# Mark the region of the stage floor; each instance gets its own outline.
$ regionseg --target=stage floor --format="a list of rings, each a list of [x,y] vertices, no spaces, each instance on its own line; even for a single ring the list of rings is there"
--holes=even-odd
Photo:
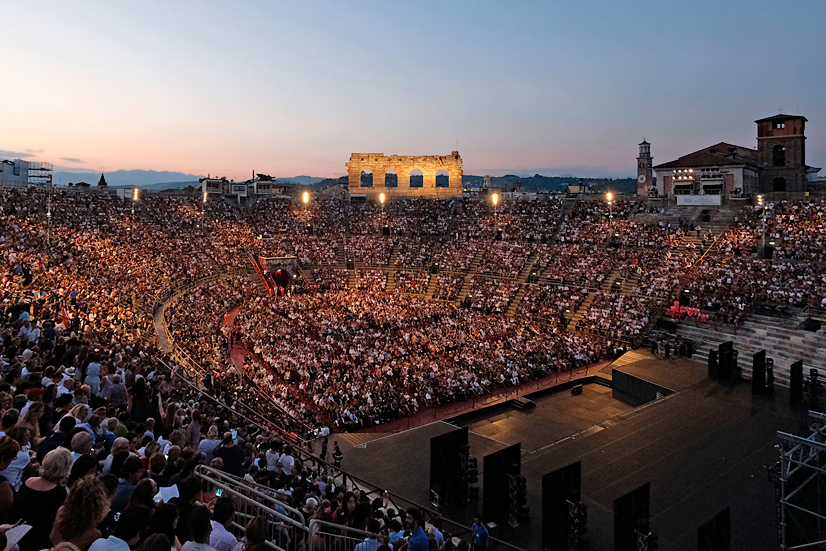
[[[613,549],[613,500],[647,481],[651,483],[651,529],[659,535],[661,549],[695,550],[697,528],[723,507],[732,507],[732,549],[769,549],[776,536],[774,513],[774,486],[768,481],[766,468],[777,461],[775,431],[806,432],[805,412],[789,409],[787,394],[753,400],[747,383],[732,388],[705,379],[705,366],[687,359],[653,360],[642,357],[621,366],[622,370],[677,391],[663,399],[643,404],[597,384],[586,384],[581,396],[572,396],[568,389],[534,398],[537,408],[523,412],[503,407],[467,414],[453,423],[469,427],[471,452],[483,467],[482,457],[507,445],[522,442],[522,470],[528,481],[531,521],[522,527],[492,534],[527,550],[541,550],[541,476],[576,461],[582,461],[582,496],[589,509],[589,534],[592,551]],[[451,424],[439,421],[403,433],[336,435],[345,454],[344,469],[420,503],[428,503],[429,439],[456,428]],[[445,510],[445,516],[469,524],[481,501],[461,511]]]

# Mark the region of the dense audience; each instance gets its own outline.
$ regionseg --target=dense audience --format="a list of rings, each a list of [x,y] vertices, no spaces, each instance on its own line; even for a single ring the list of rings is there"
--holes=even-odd
[[[401,548],[406,540],[441,549],[461,548],[414,510],[401,511],[386,500],[344,491],[334,469],[304,453],[302,437],[369,426],[581,366],[605,356],[612,340],[635,341],[678,289],[690,288],[688,312],[695,319],[738,324],[756,304],[795,307],[826,302],[824,201],[783,202],[742,210],[733,228],[718,236],[690,225],[645,224],[634,216],[652,209],[632,202],[584,202],[563,206],[563,201],[471,201],[401,200],[353,205],[317,196],[307,204],[283,198],[257,199],[241,210],[219,199],[149,194],[133,206],[110,193],[4,189],[0,189],[0,521],[6,525],[21,521],[34,527],[18,544],[20,551],[61,548],[102,551],[112,548],[262,550],[269,541],[291,550],[332,547],[332,533],[312,534],[264,516],[241,519],[231,498],[206,494],[195,467],[211,466],[277,497],[282,520],[296,514],[370,532],[364,544]],[[312,283],[269,298],[250,267],[249,255],[290,258],[312,272]],[[167,333],[159,337],[173,346],[174,360],[156,347],[152,308],[163,301]],[[762,258],[763,234],[774,247],[773,258]],[[390,270],[395,294],[384,293]],[[356,271],[344,269],[348,258],[359,265]],[[577,312],[576,331],[565,331]],[[430,285],[434,301],[422,299]],[[160,490],[176,487],[177,497]],[[504,316],[512,304],[515,317]]]

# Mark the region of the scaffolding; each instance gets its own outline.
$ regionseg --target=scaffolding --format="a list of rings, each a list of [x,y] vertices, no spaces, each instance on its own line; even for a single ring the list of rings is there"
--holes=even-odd
[[[779,544],[782,551],[790,551],[798,549],[826,551],[826,501],[824,497],[826,486],[826,414],[810,411],[808,416],[812,419],[811,436],[803,437],[781,432],[776,433],[779,441],[780,460],[769,473],[776,485]]]
[[[29,184],[40,185],[52,183],[53,164],[45,162],[28,162],[28,171],[27,175]]]

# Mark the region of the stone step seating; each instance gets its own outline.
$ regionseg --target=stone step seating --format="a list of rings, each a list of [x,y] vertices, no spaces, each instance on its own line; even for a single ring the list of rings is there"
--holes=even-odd
[[[715,332],[713,325],[705,324],[695,327],[693,322],[680,321],[677,325],[677,333],[687,338],[699,341],[700,346],[693,356],[696,361],[707,362],[710,349],[715,348],[721,343],[729,340],[733,341],[739,353],[739,365],[745,375],[750,376],[752,355],[760,350],[765,349],[768,357],[774,358],[774,370],[776,383],[788,387],[790,364],[802,359],[804,366],[804,375],[810,367],[826,372],[826,336],[794,328],[797,324],[796,319],[753,315],[733,334],[730,329]]]
[[[512,299],[506,312],[506,315],[511,317],[515,316],[518,310],[519,305],[526,294],[528,288],[526,283],[521,283],[519,289]]]
[[[357,280],[356,275],[356,270],[348,270],[348,288],[351,289],[355,289]]]
[[[577,310],[573,314],[566,328],[568,332],[569,331],[575,331],[577,323],[588,309],[593,300],[596,293],[590,292]]]
[[[392,292],[395,290],[396,282],[396,275],[397,271],[395,269],[391,269],[386,271],[387,277],[386,276],[385,292]]]
[[[345,246],[343,242],[339,242],[336,246],[336,263],[338,267],[342,268],[346,268],[346,263]]]
[[[435,274],[431,274],[425,294],[425,298],[428,300],[432,299],[436,289],[438,280],[438,276]]]
[[[459,304],[466,298],[469,293],[471,284],[471,280],[478,270],[482,258],[483,252],[481,248],[475,253],[474,258],[469,266],[462,286],[455,302]]]
[[[521,283],[525,283],[530,275],[532,268],[536,258],[536,253],[532,252],[527,258],[523,267],[518,275],[517,280]]]

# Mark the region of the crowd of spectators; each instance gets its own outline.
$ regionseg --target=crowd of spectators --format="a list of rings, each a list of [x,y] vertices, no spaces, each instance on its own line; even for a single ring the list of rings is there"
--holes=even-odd
[[[431,275],[427,272],[420,270],[397,270],[396,275],[395,292],[413,294],[424,294],[427,290]]]

